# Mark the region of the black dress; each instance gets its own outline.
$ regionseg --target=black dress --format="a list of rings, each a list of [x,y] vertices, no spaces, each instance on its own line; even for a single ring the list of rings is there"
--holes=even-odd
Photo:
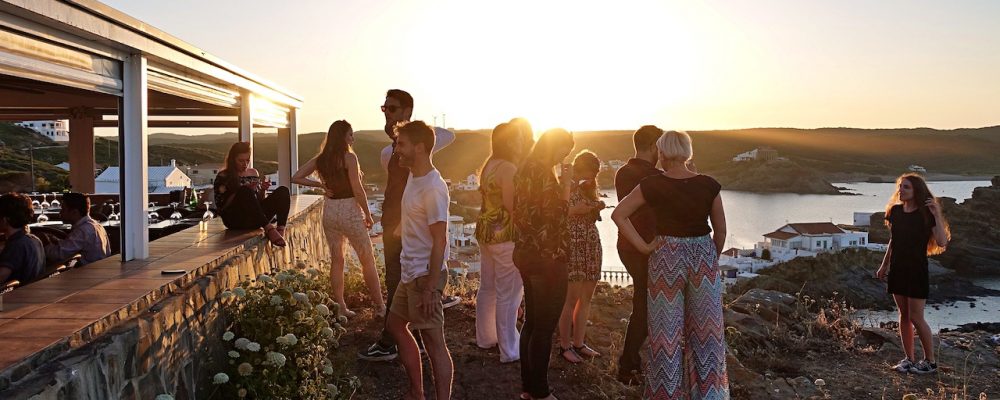
[[[890,224],[891,243],[890,268],[888,275],[888,293],[920,299],[927,299],[929,290],[927,245],[932,235],[936,222],[934,217],[924,212],[922,208],[909,213],[905,212],[902,205],[896,205],[891,209],[887,219]]]

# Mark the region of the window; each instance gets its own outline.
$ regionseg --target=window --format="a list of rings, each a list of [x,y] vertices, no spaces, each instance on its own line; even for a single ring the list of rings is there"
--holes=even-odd
[[[865,241],[866,241],[864,237],[860,238],[860,243],[861,245],[865,245]]]

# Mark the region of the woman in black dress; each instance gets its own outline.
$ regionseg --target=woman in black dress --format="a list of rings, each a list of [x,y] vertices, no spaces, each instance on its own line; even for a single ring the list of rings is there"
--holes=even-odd
[[[290,193],[287,187],[278,187],[268,196],[267,191],[270,186],[270,181],[262,181],[257,170],[249,167],[252,152],[250,144],[246,142],[237,142],[232,145],[226,157],[224,169],[219,172],[214,182],[215,203],[225,226],[229,229],[250,229],[263,228],[267,239],[274,245],[284,247],[286,243],[283,236],[290,208]],[[272,225],[271,220],[276,218],[276,223]]]
[[[899,330],[905,358],[892,367],[899,372],[911,372],[920,374],[933,373],[937,369],[930,327],[924,318],[924,307],[929,291],[928,268],[928,256],[942,253],[950,238],[947,222],[942,215],[940,205],[930,192],[924,179],[915,174],[905,174],[897,179],[897,190],[887,205],[885,219],[891,235],[886,255],[875,276],[888,282],[888,292],[892,295],[899,310]],[[914,363],[914,328],[920,339],[925,359]]]

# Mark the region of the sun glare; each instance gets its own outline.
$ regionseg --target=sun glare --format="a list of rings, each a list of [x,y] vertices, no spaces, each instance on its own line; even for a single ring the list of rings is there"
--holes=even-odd
[[[620,128],[623,121],[652,121],[659,115],[669,114],[670,109],[697,96],[697,91],[712,81],[698,74],[707,60],[701,51],[700,32],[705,30],[690,8],[697,5],[679,5],[668,2],[639,2],[610,5],[596,2],[555,1],[506,3],[486,7],[458,2],[428,8],[436,12],[424,18],[450,22],[417,29],[407,40],[410,44],[406,58],[430,60],[434,62],[412,63],[406,73],[429,98],[424,112],[447,112],[454,126],[484,126],[484,121],[502,121],[514,116],[525,116],[540,131],[552,127],[580,130]],[[433,55],[433,48],[461,49],[444,59]],[[460,104],[449,102],[447,111],[440,105],[450,98],[467,98]],[[451,15],[440,15],[443,10]]]

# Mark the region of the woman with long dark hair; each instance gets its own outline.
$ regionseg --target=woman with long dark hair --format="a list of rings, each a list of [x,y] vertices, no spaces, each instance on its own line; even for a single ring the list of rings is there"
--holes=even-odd
[[[499,347],[501,362],[505,363],[520,360],[519,333],[516,326],[518,310],[522,299],[523,283],[513,260],[514,242],[514,229],[512,217],[514,210],[514,176],[522,156],[523,134],[512,123],[502,123],[493,130],[491,141],[492,152],[480,171],[480,191],[482,195],[482,205],[476,228],[475,236],[480,247],[481,257],[480,285],[476,298],[476,343],[481,348]]]
[[[558,326],[559,332],[560,353],[568,362],[575,363],[583,361],[583,357],[597,357],[601,355],[585,343],[586,331],[592,297],[600,277],[602,261],[602,251],[600,237],[596,223],[600,218],[599,214],[605,205],[599,198],[597,183],[597,176],[600,171],[600,159],[592,151],[584,150],[577,154],[573,162],[574,179],[569,200],[569,211],[568,228],[570,232],[570,248],[568,264],[568,289]]]
[[[718,257],[725,243],[726,227],[720,184],[714,178],[691,171],[688,164],[693,155],[690,135],[684,132],[670,131],[663,134],[656,143],[664,172],[643,178],[637,187],[620,202],[611,216],[622,235],[637,249],[650,255],[648,267],[648,357],[644,365],[644,374],[647,380],[644,395],[645,399],[729,399],[722,303],[723,282],[719,272]],[[652,243],[646,243],[628,218],[647,203],[656,215],[656,237]]]
[[[354,135],[351,125],[342,119],[331,124],[318,154],[299,169],[291,179],[295,183],[324,189],[326,199],[324,204],[323,225],[331,255],[331,278],[334,299],[338,302],[340,315],[355,316],[354,312],[348,309],[344,299],[344,243],[345,237],[354,249],[362,266],[362,272],[371,297],[380,316],[384,316],[385,308],[375,263],[372,243],[367,231],[374,225],[362,181],[362,175],[357,156],[353,151]],[[318,172],[320,181],[309,178],[314,172]]]
[[[892,368],[901,373],[911,372],[921,374],[934,373],[937,369],[931,330],[924,317],[924,308],[929,291],[928,266],[927,256],[944,252],[950,238],[948,224],[941,211],[941,206],[931,193],[924,179],[916,174],[908,173],[899,177],[896,182],[896,191],[886,206],[885,221],[890,230],[890,239],[885,257],[876,273],[876,277],[888,281],[887,291],[891,294],[899,310],[899,331],[905,357]],[[914,328],[919,336],[924,357],[921,362],[914,362]]]
[[[213,185],[215,202],[224,224],[228,229],[250,229],[263,228],[267,238],[272,244],[283,247],[286,245],[283,236],[290,206],[290,193],[287,187],[282,186],[277,188],[268,196],[267,191],[272,183],[268,180],[261,180],[259,172],[255,169],[249,167],[253,150],[248,142],[237,142],[232,145],[227,154],[224,168],[218,173]],[[276,218],[276,223],[270,222]]]
[[[561,165],[561,173],[558,179],[554,170],[568,155],[575,145],[572,134],[559,128],[546,131],[535,144],[526,160],[516,173],[514,180],[514,208],[515,244],[513,259],[522,277],[525,295],[525,321],[522,327],[520,343],[522,386],[524,392],[521,397],[527,399],[555,399],[549,389],[547,375],[552,345],[552,336],[558,322],[567,291],[567,263],[569,258],[568,203],[573,172],[569,165]]]

